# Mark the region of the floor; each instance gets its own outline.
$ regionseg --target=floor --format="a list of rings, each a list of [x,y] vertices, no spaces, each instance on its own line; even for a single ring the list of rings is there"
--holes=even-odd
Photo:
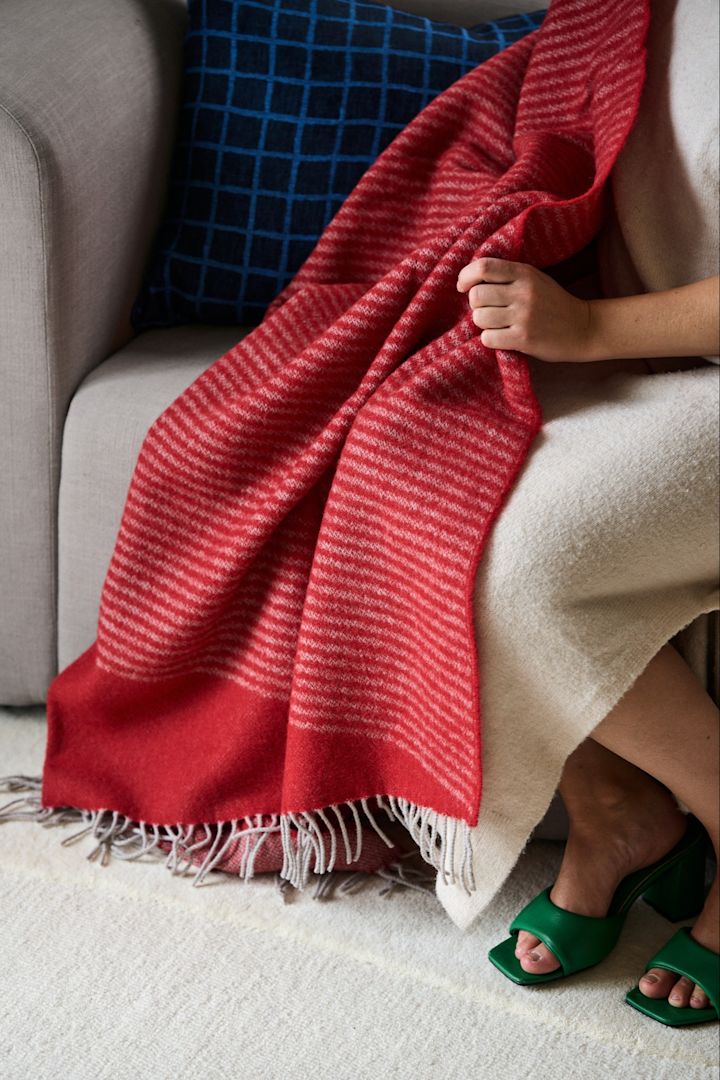
[[[369,876],[358,891],[315,901],[307,890],[284,900],[271,874],[246,882],[213,872],[198,889],[154,859],[100,864],[85,857],[94,844],[88,836],[66,847],[60,841],[78,826],[46,827],[29,821],[0,823],[0,1072],[4,1080],[187,1080],[374,1080],[379,1077],[407,1080],[598,1080],[610,1077],[654,1080],[718,1078],[718,1024],[672,1030],[642,1016],[622,1001],[649,956],[669,937],[673,927],[640,900],[630,911],[619,946],[603,964],[559,982],[530,988],[508,982],[486,959],[487,950],[501,939],[517,910],[554,879],[562,854],[562,842],[534,839],[480,923],[464,934],[451,923],[434,894],[401,889],[380,896],[381,881]],[[0,709],[0,774],[41,774],[45,734],[44,709]],[[0,807],[14,796],[0,793]]]

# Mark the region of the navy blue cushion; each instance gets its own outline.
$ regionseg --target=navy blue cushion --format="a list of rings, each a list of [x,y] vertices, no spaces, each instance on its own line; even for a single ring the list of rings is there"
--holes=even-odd
[[[467,29],[402,12],[382,3],[353,0],[190,0],[178,133],[164,212],[141,290],[131,313],[135,330],[195,322],[234,324],[258,324],[272,298],[289,282],[362,174],[396,135],[434,97],[469,70],[540,25],[546,10],[501,19]]]

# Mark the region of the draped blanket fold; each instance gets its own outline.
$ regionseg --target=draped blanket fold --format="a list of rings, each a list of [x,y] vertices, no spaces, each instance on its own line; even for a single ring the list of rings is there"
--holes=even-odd
[[[402,822],[432,868],[472,892],[470,829],[478,820],[482,786],[479,684],[472,597],[476,569],[492,526],[543,422],[524,354],[485,348],[464,295],[454,288],[459,269],[483,255],[554,267],[587,248],[602,222],[607,177],[634,121],[644,78],[648,5],[554,0],[541,27],[456,81],[402,130],[360,180],[290,284],[273,301],[262,322],[185,389],[150,426],[138,455],[101,597],[96,641],[52,681],[48,696],[48,735],[38,817],[76,807],[109,821],[104,836],[118,842],[141,833],[143,841],[196,847],[205,826],[205,872],[239,838],[246,841],[241,873],[248,878],[263,840],[282,840],[283,878],[302,889],[310,874],[358,863],[367,829],[386,840],[382,816]]]

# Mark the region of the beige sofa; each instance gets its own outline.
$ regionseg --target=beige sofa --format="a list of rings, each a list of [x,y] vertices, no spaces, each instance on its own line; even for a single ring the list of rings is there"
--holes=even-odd
[[[242,335],[243,328],[194,326],[152,331],[133,337],[128,318],[161,205],[174,131],[186,8],[184,0],[4,0],[0,8],[0,544],[0,705],[43,703],[50,680],[94,641],[100,593],[135,461],[148,426],[185,387]],[[397,6],[464,25],[544,5],[518,0],[395,0]],[[718,620],[706,616],[684,636],[701,671],[716,679],[708,660]],[[564,816],[558,799],[547,820],[550,835],[564,835]]]

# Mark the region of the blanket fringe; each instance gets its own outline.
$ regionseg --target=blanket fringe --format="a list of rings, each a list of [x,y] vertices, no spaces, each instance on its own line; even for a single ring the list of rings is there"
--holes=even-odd
[[[246,881],[253,877],[256,855],[271,833],[280,833],[284,862],[275,879],[284,901],[289,900],[289,889],[304,890],[310,879],[312,856],[316,858],[311,872],[319,876],[312,895],[315,900],[329,896],[343,871],[334,871],[340,840],[348,865],[359,860],[362,848],[361,808],[366,820],[389,847],[394,846],[373,815],[368,799],[338,804],[310,812],[250,816],[211,824],[193,825],[159,825],[136,821],[118,812],[105,809],[89,810],[68,806],[42,807],[40,794],[43,777],[15,775],[0,778],[0,791],[25,794],[0,807],[0,820],[33,820],[47,827],[82,822],[83,828],[60,841],[66,847],[89,833],[97,842],[86,858],[106,866],[111,856],[132,861],[146,854],[161,858],[173,875],[185,876],[188,870],[194,871],[192,884],[199,887],[236,840],[244,843],[238,876]],[[376,807],[404,826],[418,847],[372,875],[357,870],[337,887],[341,896],[356,891],[371,875],[387,882],[379,895],[388,896],[398,887],[434,894],[436,874],[429,871],[428,865],[441,874],[446,885],[460,883],[468,895],[475,890],[470,827],[464,820],[454,819],[396,796],[373,796]],[[357,840],[353,854],[346,822],[339,811],[343,805],[351,808]],[[206,854],[200,866],[193,862],[189,854],[200,849]],[[190,839],[202,827],[206,834],[190,844]],[[161,842],[172,844],[169,851],[158,849]],[[457,851],[461,857],[459,874],[455,868]],[[409,860],[420,856],[420,866],[412,866]],[[330,811],[337,818],[338,826],[330,818]],[[329,855],[324,843],[330,837]],[[294,843],[291,828],[297,830]]]

